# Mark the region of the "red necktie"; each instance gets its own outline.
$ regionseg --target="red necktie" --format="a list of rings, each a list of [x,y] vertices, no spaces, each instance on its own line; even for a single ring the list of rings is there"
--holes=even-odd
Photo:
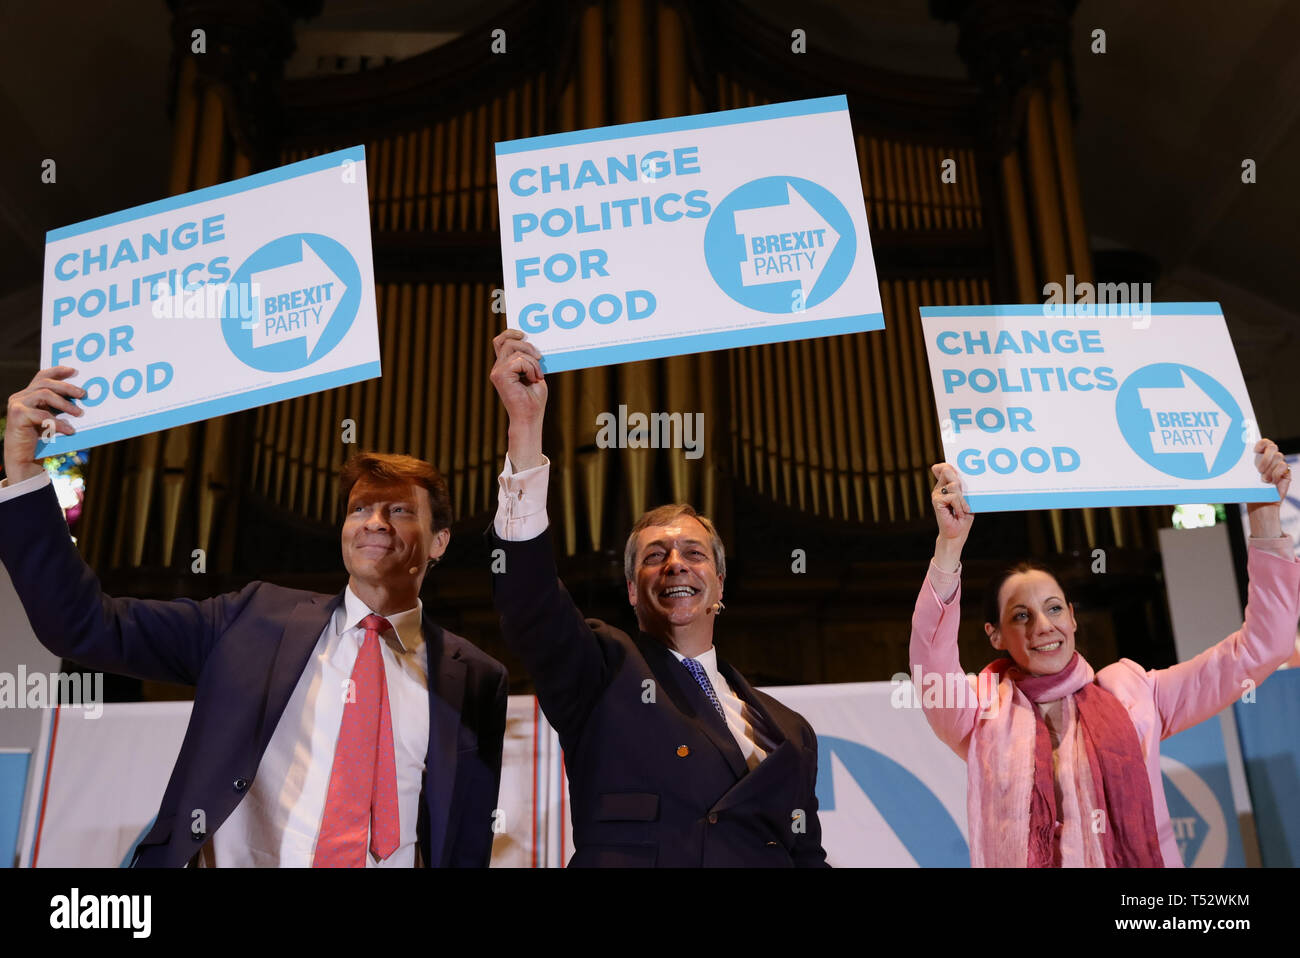
[[[368,831],[371,851],[382,861],[398,847],[399,821],[394,746],[388,694],[379,642],[379,632],[392,628],[387,620],[371,613],[359,623],[365,632],[351,677],[353,695],[345,705],[312,867],[364,867]]]

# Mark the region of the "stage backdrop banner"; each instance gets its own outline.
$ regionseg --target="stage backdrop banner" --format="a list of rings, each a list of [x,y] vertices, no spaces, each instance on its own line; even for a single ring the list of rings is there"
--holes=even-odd
[[[919,707],[895,707],[895,703],[918,703],[920,696],[897,694],[897,683],[870,683],[774,688],[764,690],[804,716],[818,733],[818,797],[824,844],[832,865],[863,867],[922,866],[969,867],[965,763],[935,737]],[[1219,722],[1213,718],[1161,743],[1161,762],[1166,798],[1183,862],[1191,867],[1243,866],[1244,861]]]
[[[128,864],[136,845],[151,828],[186,731],[192,705],[191,701],[105,704],[99,718],[88,718],[85,709],[63,707],[50,711],[36,755],[40,764],[41,784],[29,792],[30,840],[23,850],[23,864],[35,867],[123,867]]]
[[[543,370],[551,372],[749,345],[881,329],[884,321],[846,97],[834,96],[496,143],[497,179],[508,326],[524,330],[544,355]]]
[[[536,697],[523,695],[509,697],[501,784],[499,792],[491,863],[493,867],[562,867],[567,860],[565,849],[566,838],[570,843],[567,782],[563,779],[563,754],[556,734],[542,715]]]
[[[31,751],[27,749],[0,748],[0,867],[12,867],[16,866],[24,797],[28,783],[31,763]]]
[[[71,381],[87,389],[82,416],[70,417],[78,432],[70,438],[47,428],[38,457],[86,448],[379,376],[380,369],[364,148],[359,146],[50,231],[47,235],[42,306],[42,366],[66,365],[79,370]]]
[[[1219,502],[1276,502],[1276,490],[1261,483],[1254,466],[1253,446],[1260,436],[1226,324],[1217,303],[924,307],[920,309],[946,460],[961,472],[971,510],[979,512],[1034,509]]]
[[[1240,827],[1233,798],[1220,717],[1213,717],[1163,741],[1161,745],[1161,769],[1166,801],[1174,834],[1184,865],[1188,867],[1245,867],[1245,861]]]
[[[968,866],[965,763],[934,737],[920,708],[895,708],[895,702],[916,702],[915,695],[899,695],[893,682],[771,688],[767,692],[805,716],[817,732],[819,742],[817,796],[827,858],[834,866]],[[117,867],[128,864],[135,846],[150,827],[182,741],[191,706],[189,702],[106,704],[99,719],[87,719],[80,708],[53,711],[36,757],[20,851],[23,865]],[[559,867],[574,854],[567,786],[559,740],[531,695],[510,697],[501,788],[496,812],[493,867]],[[1209,868],[1243,864],[1240,838],[1227,777],[1220,723],[1212,719],[1161,744],[1165,791],[1180,851],[1188,865]],[[1295,818],[1297,795],[1278,790],[1266,776],[1252,776],[1252,800]]]
[[[921,708],[895,708],[893,703],[919,702],[919,696],[911,694],[910,680],[903,695],[898,684],[880,682],[770,688],[763,690],[805,717],[818,736],[818,776],[816,789],[825,850],[832,866],[935,867],[970,867],[967,839],[965,763],[933,734]]]
[[[1273,867],[1295,867],[1300,865],[1300,733],[1300,669],[1290,668],[1277,672],[1255,690],[1249,699],[1237,701],[1233,707],[1255,815],[1263,865]]]

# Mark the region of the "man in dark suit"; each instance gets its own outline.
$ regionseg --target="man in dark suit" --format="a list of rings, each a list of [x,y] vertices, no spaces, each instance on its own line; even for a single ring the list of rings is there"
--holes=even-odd
[[[491,377],[509,416],[509,445],[492,545],[504,551],[504,571],[493,576],[494,597],[505,639],[529,667],[543,712],[559,734],[569,778],[575,852],[571,866],[825,866],[815,792],[817,752],[816,734],[801,716],[750,686],[740,674],[718,658],[712,641],[725,577],[725,551],[713,525],[687,505],[663,506],[644,515],[634,527],[625,551],[625,578],[640,631],[634,636],[581,614],[558,579],[545,509],[549,463],[540,450],[547,391],[538,352],[518,330],[507,330],[493,341],[497,356]]]
[[[340,488],[348,507],[342,530],[342,556],[350,581],[342,593],[331,597],[254,581],[238,592],[200,601],[108,598],[72,543],[49,478],[33,456],[45,422],[63,412],[76,417],[84,390],[68,381],[75,369],[56,367],[39,372],[28,388],[10,397],[4,447],[5,479],[0,485],[0,554],[38,638],[52,652],[92,668],[197,687],[188,729],[154,825],[135,851],[139,866],[488,866],[491,852],[505,725],[507,686],[504,666],[435,623],[418,598],[421,582],[447,548],[452,513],[445,483],[431,464],[406,456],[358,454],[345,465]],[[67,419],[56,418],[53,429],[69,435],[76,430]]]

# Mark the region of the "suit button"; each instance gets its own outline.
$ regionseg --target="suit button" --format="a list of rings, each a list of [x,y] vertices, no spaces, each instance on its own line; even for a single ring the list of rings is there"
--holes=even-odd
[[[678,746],[676,750],[677,757],[687,757],[690,753],[689,747],[683,744]]]
[[[248,780],[241,778],[237,778],[233,783],[234,788],[238,791],[243,791],[247,789],[250,784]]]
[[[708,820],[710,824],[716,824],[718,821],[718,815],[715,813],[710,813],[708,816]]]

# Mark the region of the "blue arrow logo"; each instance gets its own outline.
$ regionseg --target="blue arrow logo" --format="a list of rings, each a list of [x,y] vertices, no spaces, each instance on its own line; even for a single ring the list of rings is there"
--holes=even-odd
[[[970,867],[969,847],[957,824],[944,806],[927,786],[905,767],[870,747],[844,739],[821,735],[818,739],[818,772],[816,790],[820,811],[834,811],[836,804],[833,782],[832,757],[838,758],[858,786],[869,799],[920,867]]]

